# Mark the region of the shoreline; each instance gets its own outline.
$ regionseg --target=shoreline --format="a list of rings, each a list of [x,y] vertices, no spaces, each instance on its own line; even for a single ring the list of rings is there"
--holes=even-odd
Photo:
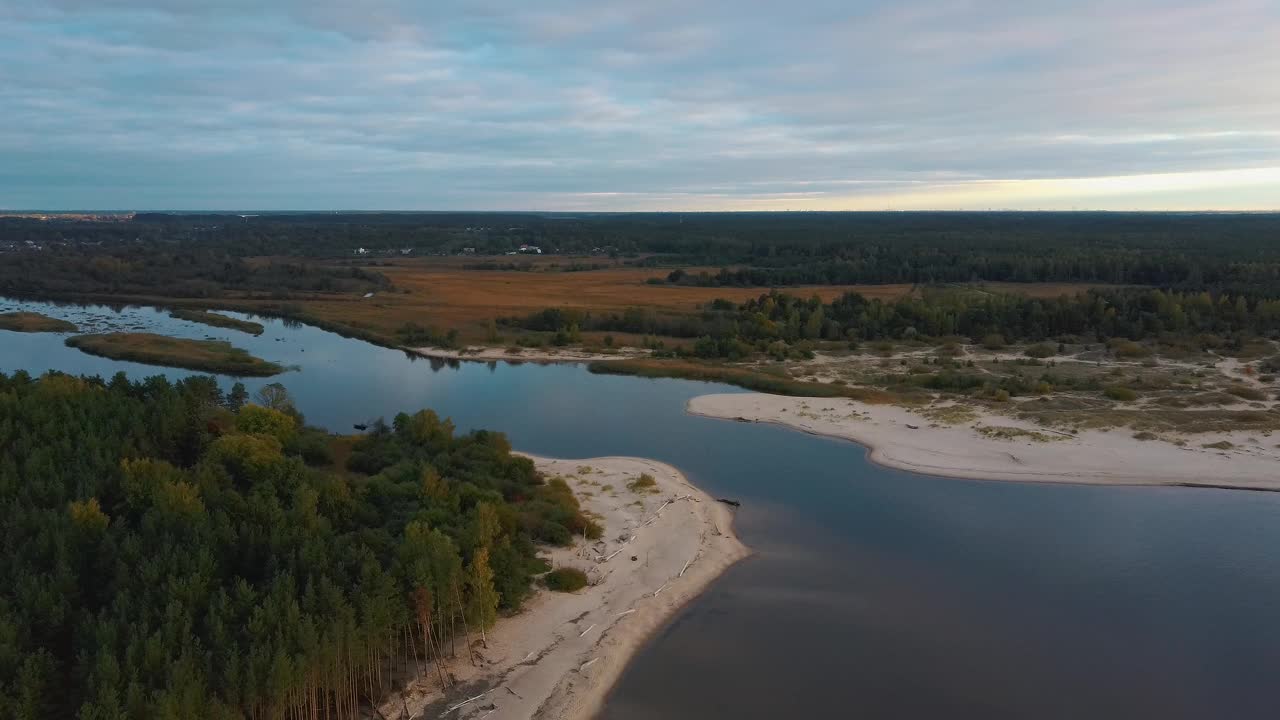
[[[555,593],[539,588],[517,615],[501,618],[487,634],[487,644],[473,637],[479,667],[472,667],[464,650],[446,669],[458,682],[443,693],[432,671],[382,701],[378,712],[387,720],[443,716],[496,720],[534,717],[581,720],[593,718],[635,654],[683,607],[707,589],[716,578],[751,552],[734,535],[732,509],[693,486],[677,468],[654,460],[626,457],[555,459],[519,453],[534,460],[539,470],[549,477],[562,476],[578,496],[584,510],[598,517],[605,530],[602,538],[548,551],[552,567],[576,567],[587,572],[591,584],[576,593]],[[654,492],[636,491],[626,486],[643,472],[655,478]]]
[[[748,393],[698,395],[687,402],[686,411],[693,415],[732,421],[774,424],[816,435],[854,442],[866,448],[868,460],[882,467],[933,476],[965,480],[1088,485],[1190,487],[1280,492],[1280,452],[1274,442],[1263,443],[1260,435],[1239,431],[1191,436],[1197,442],[1181,447],[1168,442],[1134,439],[1126,429],[1084,431],[1072,436],[1012,418],[976,412],[976,422],[954,425],[938,425],[921,415],[897,406],[869,404],[845,398],[807,398]],[[979,433],[976,428],[983,425],[1021,434],[1002,439]],[[1228,450],[1205,448],[1201,445],[1225,439],[1234,445]],[[1029,433],[1037,433],[1050,439],[1035,439]]]
[[[509,353],[505,347],[482,345],[473,345],[463,349],[447,349],[428,346],[418,347],[404,347],[403,349],[427,358],[450,360],[487,362],[491,361],[528,362],[541,364],[560,363],[583,363],[601,360],[612,360],[631,359],[648,356],[648,352],[632,348],[620,348],[615,353],[603,353],[566,348],[560,349],[532,348],[521,348],[520,353]]]

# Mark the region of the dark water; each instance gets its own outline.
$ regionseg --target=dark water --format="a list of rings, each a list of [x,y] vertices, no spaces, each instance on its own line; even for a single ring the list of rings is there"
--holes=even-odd
[[[620,454],[651,457],[675,464],[710,493],[742,499],[737,530],[757,555],[735,567],[661,632],[630,666],[605,709],[604,718],[770,718],[802,716],[888,718],[1276,718],[1280,707],[1280,494],[1198,489],[1043,486],[936,479],[874,467],[859,446],[784,430],[687,416],[682,405],[691,396],[730,389],[702,383],[589,375],[580,366],[441,365],[308,328],[289,328],[274,320],[261,338],[175,320],[150,309],[68,308],[0,301],[0,312],[21,306],[97,327],[157,329],[174,335],[224,337],[264,358],[300,367],[270,380],[245,381],[251,389],[276,379],[286,384],[310,421],[340,431],[373,417],[430,405],[462,426],[502,429],[521,450],[567,457]],[[57,369],[75,373],[185,376],[190,373],[93,358],[62,346],[62,336],[0,332],[0,371]]]

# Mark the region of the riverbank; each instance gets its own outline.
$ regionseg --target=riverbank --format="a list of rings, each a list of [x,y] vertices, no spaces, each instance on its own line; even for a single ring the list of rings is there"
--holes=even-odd
[[[442,694],[436,675],[430,673],[381,705],[380,712],[387,720],[441,716],[462,702],[454,717],[499,720],[519,718],[588,719],[595,714],[632,656],[677,610],[700,593],[727,568],[750,553],[734,535],[731,510],[692,485],[675,467],[647,459],[614,457],[572,460],[531,457],[546,476],[563,476],[581,500],[582,508],[604,526],[604,538],[550,551],[547,556],[553,567],[575,567],[587,573],[591,585],[573,594],[539,591],[516,616],[501,619],[487,635],[487,647],[476,639],[477,665],[473,667],[462,652],[449,670],[458,683]],[[643,474],[653,477],[653,486],[629,485]]]
[[[406,348],[423,357],[453,360],[530,362],[545,363],[566,362],[570,363],[614,360],[635,358],[647,356],[649,351],[638,348],[621,348],[611,353],[601,353],[582,349],[564,348],[541,348],[505,347],[475,345],[460,349],[452,349],[433,347]]]
[[[845,398],[809,398],[747,393],[703,395],[689,400],[686,410],[692,414],[729,420],[775,423],[810,433],[851,440],[869,448],[869,460],[888,467],[931,475],[981,480],[1126,485],[1179,485],[1280,491],[1280,453],[1275,438],[1247,431],[1208,433],[1153,439],[1123,428],[1065,433],[1027,422],[966,407],[963,423],[938,422],[940,412],[861,402]]]

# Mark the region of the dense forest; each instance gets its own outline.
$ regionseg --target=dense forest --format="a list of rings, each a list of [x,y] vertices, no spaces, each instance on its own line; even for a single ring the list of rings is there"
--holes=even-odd
[[[240,386],[224,394],[210,377],[172,383],[159,376],[133,383],[120,374],[109,380],[50,374],[36,379],[21,372],[0,378],[0,578],[0,717],[18,719],[354,718],[367,703],[410,673],[428,673],[442,683],[450,682],[438,661],[454,654],[465,663],[469,647],[500,611],[519,607],[542,564],[535,556],[535,542],[565,543],[576,533],[598,534],[562,481],[543,482],[528,459],[511,455],[505,436],[487,431],[456,436],[451,424],[428,410],[376,425],[358,439],[335,438],[306,426],[281,386],[267,386],[251,404]]]
[[[1274,336],[1280,333],[1280,299],[1221,293],[1185,293],[1135,289],[1108,289],[1046,299],[969,289],[929,289],[917,295],[885,302],[849,292],[829,303],[775,291],[741,304],[716,299],[696,315],[666,315],[639,308],[619,313],[593,313],[555,308],[504,321],[507,325],[571,338],[586,330],[698,338],[690,349],[675,351],[702,357],[743,358],[759,351],[785,357],[818,341],[862,341],[963,337],[977,341],[994,334],[1012,342],[1035,341],[1071,336],[1101,342],[1113,338],[1143,340],[1173,336],[1211,342],[1238,342],[1243,337]]]
[[[1275,286],[1280,280],[1280,214],[1075,213],[722,213],[666,214],[353,213],[335,214],[193,215],[141,214],[126,222],[105,223],[0,218],[0,247],[16,248],[27,264],[0,273],[0,289],[26,290],[38,282],[56,289],[84,275],[95,288],[127,288],[163,279],[184,295],[214,292],[211,284],[229,287],[273,287],[283,290],[343,289],[353,283],[378,283],[377,276],[321,271],[299,260],[280,267],[251,267],[228,260],[251,257],[350,257],[361,248],[371,264],[379,255],[472,253],[491,256],[513,251],[523,244],[538,244],[545,253],[623,255],[638,264],[677,270],[659,275],[655,281],[712,286],[782,286],[806,284],[1078,281],[1149,285],[1182,289],[1244,289]],[[717,272],[684,272],[681,266],[721,267]],[[493,263],[476,262],[474,268],[494,267]],[[20,251],[36,245],[42,252]]]

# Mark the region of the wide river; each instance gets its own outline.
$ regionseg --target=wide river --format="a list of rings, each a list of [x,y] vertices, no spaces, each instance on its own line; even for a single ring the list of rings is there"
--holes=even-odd
[[[710,493],[740,499],[737,532],[757,553],[728,572],[649,643],[625,673],[603,712],[609,720],[812,717],[903,718],[1276,718],[1280,708],[1280,493],[1176,488],[1116,488],[961,481],[886,470],[868,463],[862,447],[778,428],[693,417],[683,412],[687,398],[729,388],[703,383],[592,375],[579,365],[439,364],[318,330],[267,319],[262,337],[175,320],[154,309],[64,306],[0,299],[0,312],[22,308],[68,319],[90,329],[146,329],[180,336],[225,338],[263,358],[297,367],[286,375],[245,381],[250,390],[268,382],[283,381],[310,422],[341,432],[372,418],[431,406],[461,427],[502,429],[518,449],[560,457],[619,455],[650,457],[674,464]],[[0,371],[184,376],[191,373],[93,357],[63,346],[64,335],[0,332]]]

